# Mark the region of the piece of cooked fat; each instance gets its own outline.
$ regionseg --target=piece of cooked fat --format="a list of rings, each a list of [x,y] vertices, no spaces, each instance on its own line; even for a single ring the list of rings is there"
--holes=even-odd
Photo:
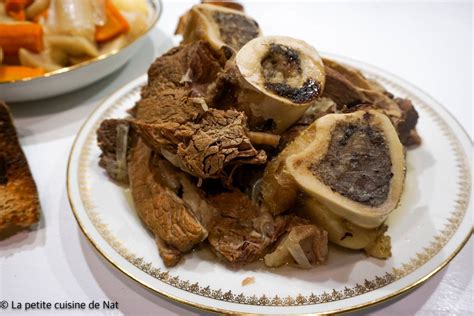
[[[285,164],[288,157],[292,155],[303,151],[314,139],[316,135],[316,128],[314,124],[306,129],[277,156],[268,163],[265,169],[261,186],[261,192],[264,206],[271,214],[280,214],[292,207],[296,201],[297,196],[299,189],[292,176],[286,170]]]
[[[358,226],[335,214],[328,208],[313,197],[304,196],[300,204],[299,212],[301,216],[306,218],[319,227],[327,231],[329,241],[344,248],[364,250],[367,255],[381,259],[385,259],[391,256],[391,248],[390,237],[385,234],[387,227],[384,223],[378,227],[369,229]]]
[[[329,208],[322,204],[317,199],[306,196],[302,198],[301,208],[299,209],[300,215],[308,219],[313,223],[324,229],[328,232],[328,238],[333,243],[346,248],[355,249],[363,249],[374,243],[374,242],[377,237],[377,228],[369,229],[360,227],[333,213]]]
[[[328,251],[328,233],[314,225],[310,224],[305,224],[303,225],[297,225],[290,228],[288,233],[281,238],[275,250],[264,257],[264,264],[270,267],[277,267],[286,264],[293,264],[301,268],[310,268],[314,265],[326,262]]]

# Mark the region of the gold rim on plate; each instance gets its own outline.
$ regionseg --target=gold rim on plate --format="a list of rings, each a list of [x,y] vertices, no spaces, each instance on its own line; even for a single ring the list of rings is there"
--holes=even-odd
[[[88,117],[78,133],[72,147],[68,162],[67,187],[68,196],[72,211],[81,229],[86,237],[91,243],[97,251],[115,267],[120,271],[146,288],[164,297],[192,307],[196,307],[208,311],[225,313],[230,314],[242,314],[233,311],[212,307],[198,303],[185,300],[164,291],[157,290],[145,281],[140,280],[127,271],[106,254],[90,236],[80,219],[78,213],[71,197],[69,171],[71,167],[71,160],[79,136],[92,116],[101,108],[103,101]],[[451,255],[434,269],[411,284],[397,291],[383,297],[365,303],[321,313],[326,314],[346,312],[357,310],[374,305],[385,302],[390,299],[398,296],[422,284],[446,266],[459,252],[469,239],[472,233],[472,229],[463,239],[461,243],[455,248]],[[444,109],[456,122],[461,129],[465,136],[469,139],[466,132],[458,122],[439,103],[422,91],[401,79],[391,74],[388,75],[410,87],[410,90],[414,90],[424,95],[432,102]],[[467,210],[469,202],[469,193],[464,204]],[[466,173],[469,174],[469,169],[467,166]],[[453,233],[450,237],[457,231],[457,226]],[[364,64],[373,69],[377,68]],[[470,188],[466,189],[470,194]],[[420,266],[426,263],[426,259]],[[450,240],[448,239],[442,247]],[[387,73],[388,72],[378,70],[381,72]],[[470,183],[470,176],[468,180]],[[419,268],[418,265],[415,269]]]
[[[163,8],[162,0],[148,0],[148,1],[152,7],[154,14],[153,19],[147,31],[132,41],[128,43],[123,47],[119,49],[115,49],[108,53],[100,55],[77,64],[67,67],[63,67],[54,71],[48,72],[40,76],[29,77],[20,79],[0,82],[0,85],[29,82],[30,81],[43,79],[47,78],[75,70],[81,68],[89,66],[89,65],[100,61],[117,54],[124,50],[146,35],[154,28],[161,16]]]

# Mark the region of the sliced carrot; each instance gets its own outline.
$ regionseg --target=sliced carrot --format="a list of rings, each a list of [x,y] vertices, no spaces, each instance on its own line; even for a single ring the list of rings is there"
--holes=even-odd
[[[96,27],[95,40],[100,43],[110,40],[120,35],[120,34],[128,32],[129,28],[129,25],[127,21],[115,6],[111,0],[106,0],[106,14],[107,20],[105,25]]]
[[[26,18],[25,12],[25,8],[30,5],[33,1],[34,0],[6,0],[5,3],[5,10],[7,14],[8,15],[13,18],[19,20],[24,21]]]
[[[43,49],[43,30],[41,25],[35,24],[0,24],[0,45],[6,55],[11,54],[17,54],[20,48],[24,48],[37,53]]]
[[[42,68],[34,68],[22,66],[0,66],[0,82],[4,82],[9,81],[22,79],[32,77],[42,76],[45,72]]]

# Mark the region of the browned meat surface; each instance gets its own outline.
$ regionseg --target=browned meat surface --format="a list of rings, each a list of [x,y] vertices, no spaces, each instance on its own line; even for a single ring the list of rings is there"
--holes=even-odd
[[[215,80],[217,73],[221,68],[219,62],[213,56],[207,44],[200,41],[188,45],[184,45],[172,50],[158,59],[149,70],[149,82],[142,92],[142,99],[138,102],[134,112],[136,117],[134,123],[140,135],[152,149],[160,153],[174,165],[186,172],[201,179],[216,178],[221,178],[230,184],[230,178],[234,169],[241,164],[262,164],[266,162],[266,153],[262,150],[255,150],[248,136],[247,119],[244,113],[228,110],[209,109],[203,97],[207,91],[206,85]]]
[[[161,238],[156,235],[155,236],[155,240],[160,256],[164,262],[165,266],[170,267],[174,266],[179,263],[183,256],[183,253],[178,250],[172,246],[171,246],[164,242]]]
[[[177,166],[190,174],[202,179],[215,178],[229,179],[234,168],[242,164],[262,164],[266,162],[266,153],[262,150],[256,150],[251,143],[247,135],[246,118],[243,113],[231,110],[225,111],[210,109],[196,118],[182,123],[176,120],[159,124],[144,124],[139,121],[135,122],[139,134],[151,148],[162,153],[173,162]]]
[[[372,107],[382,111],[389,117],[396,128],[402,143],[406,146],[417,145],[421,143],[421,139],[415,130],[418,118],[418,114],[409,100],[396,99],[380,85],[373,81],[366,79],[359,71],[347,66],[339,64],[333,61],[325,59],[324,61],[326,72],[326,82],[323,97],[327,97],[333,100],[337,105],[339,110],[346,112],[350,112],[360,109],[360,105]]]
[[[415,127],[417,123],[419,116],[416,110],[410,100],[400,98],[396,98],[395,100],[399,106],[403,113],[403,117],[399,122],[397,126],[398,133],[401,141],[404,145],[409,146],[415,146],[421,144],[421,139],[416,131]]]
[[[249,198],[238,191],[219,194],[209,199],[210,201],[220,211],[222,216],[210,231],[208,239],[212,251],[220,258],[231,264],[244,264],[252,262],[260,258],[266,254],[269,248],[285,231],[288,221],[287,217],[279,216],[274,218],[268,213],[260,211],[249,199]]]
[[[209,86],[209,92],[206,99],[211,107],[222,109],[228,109],[236,106],[238,103],[237,93],[239,88],[239,83],[238,81],[235,67],[233,67],[232,63],[228,63],[224,69],[218,74],[216,78],[215,85]]]
[[[333,100],[340,108],[344,105],[348,105],[349,106],[354,105],[368,101],[366,97],[363,92],[358,89],[358,87],[342,74],[337,71],[329,66],[325,60],[326,82],[325,87],[323,93],[323,97],[327,97]]]
[[[127,160],[127,154],[130,147],[129,122],[124,119],[108,119],[101,122],[101,124],[97,132],[97,139],[98,145],[102,152],[100,156],[99,165],[106,170],[109,176],[113,179],[119,182],[128,183]]]
[[[174,247],[181,252],[186,252],[192,249],[193,246],[201,242],[207,237],[208,233],[206,229],[199,221],[197,217],[192,211],[188,204],[183,201],[171,188],[168,188],[162,179],[166,176],[163,171],[156,167],[157,163],[164,160],[156,157],[148,147],[140,140],[139,140],[134,148],[132,148],[129,169],[130,186],[136,209],[140,217],[148,228],[157,236],[167,244]]]
[[[202,225],[208,230],[213,226],[219,215],[218,210],[213,207],[207,200],[205,193],[197,187],[196,183],[192,181],[190,176],[173,166],[166,160],[157,154],[156,154],[153,159],[154,167],[159,175],[161,181],[164,185],[175,193],[185,203],[188,208],[197,218]]]
[[[205,94],[209,84],[213,83],[222,67],[219,61],[219,56],[216,56],[207,42],[202,41],[199,41],[188,44],[179,46],[172,49],[157,59],[149,68],[148,73],[149,83],[142,89],[142,98],[144,99],[161,94],[163,90],[186,87],[190,87],[202,94]]]

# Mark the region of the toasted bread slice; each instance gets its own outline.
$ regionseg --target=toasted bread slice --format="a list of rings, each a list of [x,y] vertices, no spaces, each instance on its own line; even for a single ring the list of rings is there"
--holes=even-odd
[[[19,143],[15,127],[7,105],[0,100],[0,233],[7,231],[16,230],[28,227],[38,222],[39,218],[39,202],[37,190],[35,183],[29,168],[28,163]]]

